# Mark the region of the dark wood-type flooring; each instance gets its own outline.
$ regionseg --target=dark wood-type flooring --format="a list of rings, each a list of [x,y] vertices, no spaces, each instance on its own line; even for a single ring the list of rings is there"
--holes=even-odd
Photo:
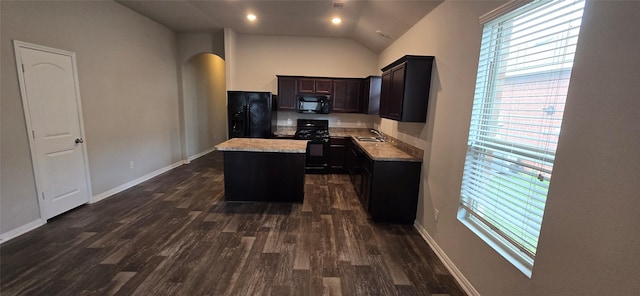
[[[222,153],[214,152],[95,204],[86,205],[50,220],[48,224],[3,244],[0,248],[0,295],[7,295],[344,295],[465,295],[456,282],[412,225],[379,225],[368,220],[346,175],[306,175],[304,204],[272,203],[224,203],[224,197]]]

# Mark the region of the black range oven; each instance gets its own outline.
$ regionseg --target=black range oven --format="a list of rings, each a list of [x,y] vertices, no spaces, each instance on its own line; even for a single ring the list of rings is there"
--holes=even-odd
[[[330,146],[329,142],[330,138],[328,128],[328,120],[298,119],[297,122],[296,132],[294,136],[295,139],[304,140],[308,140],[306,152],[306,161],[305,168],[307,172],[320,172],[326,170],[329,166],[329,152]]]

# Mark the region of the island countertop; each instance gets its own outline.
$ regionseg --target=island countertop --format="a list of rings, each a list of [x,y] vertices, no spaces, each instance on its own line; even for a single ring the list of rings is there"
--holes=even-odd
[[[287,153],[298,153],[305,154],[308,141],[304,140],[274,139],[250,138],[233,138],[215,146],[215,149],[219,151],[232,151],[255,152],[264,152]]]

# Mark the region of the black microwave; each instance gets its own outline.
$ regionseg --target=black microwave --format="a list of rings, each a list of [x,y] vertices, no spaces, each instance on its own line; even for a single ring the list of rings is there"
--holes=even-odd
[[[299,113],[329,114],[332,109],[331,100],[329,95],[297,95],[297,109]]]

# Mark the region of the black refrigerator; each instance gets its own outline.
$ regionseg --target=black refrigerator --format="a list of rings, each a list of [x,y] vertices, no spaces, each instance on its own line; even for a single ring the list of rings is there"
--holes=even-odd
[[[246,138],[268,138],[273,137],[276,127],[277,118],[275,108],[275,103],[271,92],[230,91],[228,91],[228,124],[229,138],[243,137]]]

